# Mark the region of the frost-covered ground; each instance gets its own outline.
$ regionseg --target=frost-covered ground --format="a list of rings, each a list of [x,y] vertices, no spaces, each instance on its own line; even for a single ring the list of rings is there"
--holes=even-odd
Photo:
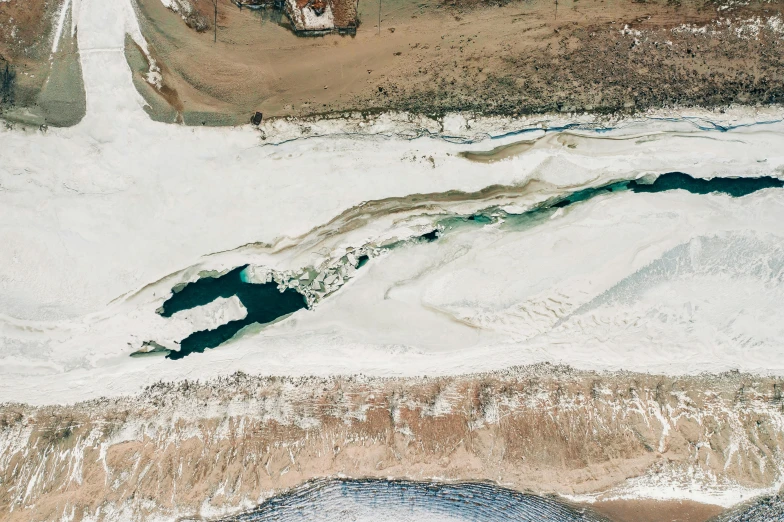
[[[251,128],[211,129],[158,124],[148,119],[123,54],[126,32],[145,48],[130,1],[81,0],[73,3],[87,97],[87,115],[79,126],[44,133],[14,129],[0,131],[0,289],[0,401],[61,402],[133,392],[158,380],[216,376],[240,370],[273,374],[372,373],[382,375],[445,374],[494,369],[540,361],[564,361],[579,367],[680,373],[733,369],[776,374],[783,370],[782,335],[782,223],[784,191],[771,188],[739,199],[678,191],[660,194],[608,194],[557,212],[537,223],[505,223],[450,231],[433,244],[404,246],[376,257],[337,292],[314,307],[220,348],[177,361],[127,357],[147,340],[173,346],[191,330],[213,327],[245,314],[235,299],[167,320],[155,313],[176,283],[195,280],[201,270],[225,270],[247,263],[288,275],[328,265],[352,249],[430,232],[438,219],[494,207],[518,214],[547,199],[611,181],[680,170],[697,177],[784,176],[784,111],[737,109],[724,113],[652,114],[647,118],[598,123],[579,116],[550,122],[485,120],[454,116],[437,123],[395,114],[364,121],[268,122],[261,133]],[[501,161],[471,161],[460,154],[510,145],[525,151]],[[584,125],[570,130],[545,130],[571,121]]]
[[[361,376],[322,378],[268,378],[238,374],[211,381],[158,384],[134,396],[61,406],[0,405],[0,510],[8,521],[57,520],[76,514],[75,520],[204,520],[252,509],[261,502],[315,478],[340,477],[419,480],[438,483],[429,491],[451,489],[437,485],[458,481],[487,481],[520,491],[565,495],[578,502],[588,501],[598,509],[602,502],[645,497],[665,501],[686,498],[726,508],[781,489],[784,418],[781,393],[782,379],[735,373],[707,376],[672,377],[626,372],[608,374],[539,365],[489,374],[427,378],[373,378]],[[332,498],[307,495],[300,507],[333,513],[342,507]],[[273,500],[261,511],[284,520],[294,515],[284,497],[278,508]],[[458,504],[454,516],[481,521],[482,506]],[[432,499],[419,505],[437,515],[439,502]],[[368,504],[341,506],[364,514]],[[390,515],[407,518],[389,501]],[[509,509],[528,510],[522,498]]]
[[[418,376],[469,373],[543,361],[568,363],[578,368],[683,374],[734,369],[780,376],[784,371],[784,240],[784,188],[767,188],[738,199],[722,194],[608,192],[579,203],[532,214],[527,211],[581,189],[680,170],[697,178],[784,176],[784,112],[780,108],[661,112],[634,119],[594,121],[582,115],[522,120],[484,119],[455,115],[436,121],[402,114],[309,121],[279,120],[255,128],[213,129],[167,125],[149,121],[123,53],[126,33],[145,48],[130,1],[72,1],[87,96],[87,116],[76,127],[45,132],[3,128],[0,139],[0,400],[44,405],[135,393],[154,382],[218,378],[239,370],[253,374]],[[186,481],[171,479],[191,496],[186,501],[171,496],[170,512],[181,514],[223,490],[220,476],[206,485],[200,468],[223,474],[200,443],[236,444],[216,426],[233,425],[245,439],[244,424],[268,410],[255,433],[264,439],[244,452],[227,451],[238,475],[259,471],[245,462],[275,448],[275,470],[266,469],[269,487],[287,487],[325,472],[383,473],[358,434],[356,454],[331,455],[354,421],[339,412],[343,388],[319,402],[329,411],[303,427],[285,419],[286,403],[302,395],[305,414],[326,389],[301,387],[290,381],[252,400],[227,399],[215,413],[205,405],[226,386],[214,380],[195,396],[187,384],[144,399],[122,399],[117,409],[96,403],[56,409],[4,406],[1,468],[15,481],[9,504],[49,506],[54,514],[76,506],[47,492],[106,478],[81,472],[83,462],[132,485],[114,492],[134,512],[159,513],[160,506],[137,503],[132,492],[143,483],[157,493],[160,485],[135,468],[133,444],[148,444],[150,463],[160,456],[158,442],[197,470]],[[593,495],[614,484],[616,497],[692,498],[727,506],[780,487],[781,391],[777,380],[750,384],[746,375],[726,385],[719,405],[709,377],[661,390],[658,377],[643,386],[646,404],[638,407],[639,374],[606,394],[591,374],[574,389],[576,399],[602,403],[608,393],[622,398],[608,403],[603,429],[583,429],[580,424],[605,418],[566,412],[562,424],[594,441],[556,437],[561,428],[537,432],[542,448],[555,439],[564,455],[595,448],[599,452],[567,461],[575,476],[554,480],[551,490]],[[499,440],[487,426],[508,429],[510,444],[521,442],[518,430],[548,422],[550,409],[563,411],[562,379],[554,379],[546,402],[535,398],[536,388],[513,375],[510,381],[528,398],[518,424],[503,423],[502,387],[494,391],[466,376],[465,409],[453,411],[440,387],[418,407],[428,419],[401,417],[396,400],[419,385],[412,380],[390,390],[375,419],[358,412],[360,424],[380,423],[377,443],[415,450],[414,440],[449,438],[459,427],[470,438],[487,429],[486,441]],[[249,279],[307,287],[312,306],[264,328],[246,332],[223,346],[173,362],[160,356],[128,357],[149,341],[173,350],[190,333],[245,317],[248,310],[233,296],[165,318],[156,313],[176,285],[247,264]],[[292,472],[295,445],[313,435],[313,467]],[[224,504],[227,513],[260,498],[259,483],[250,483]],[[535,483],[518,461],[512,466],[477,439],[477,456],[488,450],[524,484]],[[452,478],[497,478],[495,468],[451,469]],[[614,477],[610,483],[585,483],[586,461],[603,467],[591,477]],[[621,468],[605,433],[630,449]],[[26,438],[55,449],[27,458]],[[150,443],[146,414],[167,425]],[[402,476],[411,475],[421,456],[404,465],[387,455]],[[427,461],[429,479],[442,472],[448,461]],[[99,509],[103,501],[90,490],[83,503]],[[433,243],[414,239],[437,228],[440,235]],[[202,436],[204,419],[216,425],[215,436]],[[536,447],[524,452],[564,465]],[[89,460],[62,448],[69,445],[91,452]],[[371,256],[365,267],[354,268],[359,254]],[[154,85],[161,72],[154,66],[147,78]],[[478,212],[492,223],[466,219]],[[167,399],[177,404],[158,416]],[[116,445],[108,460],[103,443]],[[292,446],[276,446],[286,434]],[[66,477],[43,470],[69,470]],[[431,416],[440,431],[429,432]]]

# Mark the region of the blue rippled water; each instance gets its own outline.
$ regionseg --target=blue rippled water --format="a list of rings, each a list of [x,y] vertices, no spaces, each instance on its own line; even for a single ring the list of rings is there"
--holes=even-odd
[[[287,493],[268,499],[255,510],[225,519],[224,522],[259,522],[266,521],[289,522],[336,522],[341,521],[372,522],[444,522],[448,521],[497,522],[513,521],[518,522],[568,522],[605,520],[600,517],[549,498],[525,494],[484,483],[472,483],[450,484],[376,479],[358,480],[335,480],[311,481]]]
[[[780,496],[766,497],[753,502],[749,505],[738,508],[716,518],[713,522],[780,522],[784,521],[784,499],[781,495]]]

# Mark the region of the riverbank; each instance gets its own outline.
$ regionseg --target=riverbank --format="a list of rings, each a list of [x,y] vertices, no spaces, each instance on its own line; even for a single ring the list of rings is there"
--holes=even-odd
[[[752,106],[741,104],[718,108],[686,107],[650,109],[633,115],[623,114],[598,115],[584,112],[566,113],[547,113],[525,116],[484,116],[480,114],[458,112],[439,116],[429,116],[415,113],[388,111],[376,113],[353,112],[305,117],[272,117],[266,119],[257,127],[262,145],[276,145],[305,138],[395,138],[409,140],[424,137],[468,145],[505,147],[509,144],[529,142],[538,138],[542,132],[572,131],[577,132],[613,132],[631,135],[641,132],[674,131],[726,131],[756,125],[774,124],[784,120],[784,107],[779,104]],[[497,159],[511,159],[526,151],[517,147]]]
[[[695,178],[781,178],[781,123],[767,123],[775,114],[763,112],[748,119],[654,119],[619,121],[614,129],[551,131],[514,121],[499,135],[483,122],[467,122],[460,140],[396,135],[395,123],[376,122],[365,136],[324,124],[324,136],[303,135],[299,122],[286,122],[276,146],[248,127],[197,129],[151,122],[139,108],[131,128],[111,127],[96,149],[93,138],[106,120],[43,133],[2,130],[0,140],[5,150],[47,150],[47,155],[16,155],[2,167],[7,222],[2,273],[7,289],[1,297],[3,343],[16,348],[3,354],[5,377],[0,384],[0,399],[42,403],[129,394],[160,379],[211,378],[236,371],[294,375],[365,374],[408,376],[486,371],[539,361],[564,362],[583,368],[689,373],[738,369],[769,375],[782,370],[777,331],[760,325],[780,304],[780,284],[763,272],[750,273],[744,255],[756,251],[777,260],[781,189],[770,188],[738,199],[719,194],[609,192],[528,222],[524,213],[546,201],[556,202],[580,190],[671,172],[684,172]],[[401,240],[404,246],[371,262],[320,307],[299,312],[267,328],[244,333],[227,346],[178,361],[128,357],[151,340],[173,351],[194,330],[213,329],[236,317],[236,307],[195,310],[196,316],[163,318],[156,313],[175,286],[196,280],[202,272],[222,273],[248,264],[280,274],[330,277],[325,286],[335,291],[339,261],[352,249],[377,248]],[[705,285],[670,298],[649,299],[635,278],[691,251],[689,268]],[[404,240],[432,232],[438,223],[452,218],[470,223],[443,240],[408,249]],[[521,141],[536,141],[527,151],[499,162],[477,162],[468,157]],[[710,305],[745,277],[741,295],[747,295],[752,276],[759,299],[721,308]],[[517,217],[507,223],[468,221],[477,211],[491,217],[495,209]],[[721,266],[722,283],[705,275],[706,266]],[[649,289],[666,289],[670,279],[649,280]],[[451,284],[455,275],[441,266],[460,266],[461,282]],[[715,258],[703,246],[734,253]],[[657,312],[664,303],[672,307],[663,322]],[[591,250],[588,263],[568,264]],[[634,295],[637,308],[617,303]],[[679,285],[684,273],[667,270]],[[58,233],[68,215],[68,234]],[[621,293],[627,284],[640,291]],[[707,329],[697,336],[695,322]]]
[[[487,480],[519,491],[590,499],[596,510],[622,521],[636,511],[639,520],[661,520],[659,508],[688,500],[727,508],[762,494],[776,493],[780,485],[781,446],[784,438],[779,379],[736,373],[675,378],[650,374],[581,372],[564,367],[541,365],[485,374],[435,378],[385,379],[363,377],[299,378],[261,378],[237,374],[212,381],[154,385],[139,395],[60,406],[33,407],[7,403],[0,408],[0,477],[7,486],[0,495],[0,506],[13,520],[52,519],[73,511],[83,516],[100,513],[103,520],[219,516],[249,509],[263,499],[317,477],[369,477],[443,481]],[[687,503],[697,520],[719,511]]]
[[[532,118],[358,112],[346,118],[278,118],[253,127],[201,128],[237,111],[230,92],[213,91],[227,106],[189,107],[166,114],[194,126],[153,122],[136,87],[142,84],[175,100],[162,51],[146,44],[129,1],[80,0],[77,41],[86,90],[86,115],[80,123],[66,129],[0,128],[0,287],[0,509],[11,520],[137,520],[211,518],[246,510],[313,477],[392,477],[439,482],[485,480],[521,491],[561,495],[625,517],[684,504],[702,513],[777,492],[782,484],[783,303],[784,121],[777,106],[709,111],[651,111],[643,118],[597,117],[579,111]],[[158,312],[174,291],[207,275],[217,275],[248,265],[241,284],[259,284],[276,275],[330,298],[264,326],[252,325],[221,346],[174,361],[160,356],[197,331],[212,331],[250,312],[234,294],[166,315]],[[686,173],[692,190],[644,191],[640,187],[671,171]],[[201,73],[253,83],[205,55]],[[741,179],[759,189],[740,197],[703,191],[706,186],[741,186]],[[130,357],[152,341],[164,348],[152,355]]]
[[[332,35],[319,38],[299,38],[267,12],[242,11],[227,0],[219,2],[218,41],[214,44],[212,32],[199,33],[187,26],[180,13],[171,12],[158,0],[138,0],[141,28],[158,62],[164,65],[163,90],[142,89],[153,108],[168,100],[166,108],[154,109],[156,117],[198,125],[245,123],[257,109],[270,117],[315,117],[355,112],[370,113],[397,111],[437,117],[456,112],[486,115],[519,116],[547,113],[633,114],[662,107],[725,107],[734,103],[757,104],[781,103],[784,91],[777,79],[783,70],[784,28],[780,3],[735,3],[614,0],[610,2],[568,0],[564,2],[456,2],[393,0],[381,4],[381,31],[378,27],[378,2],[359,1],[361,23],[355,38]]]
[[[450,3],[397,0],[382,5],[382,32],[375,25],[377,5],[369,0],[360,1],[360,14],[364,20],[356,37],[333,35],[317,38],[299,38],[267,11],[240,10],[228,0],[219,1],[218,42],[188,26],[180,14],[167,9],[160,0],[139,0],[135,7],[147,45],[127,41],[125,51],[136,89],[144,96],[152,119],[196,125],[233,125],[246,123],[252,113],[260,109],[267,118],[336,119],[356,114],[375,118],[391,112],[438,120],[457,113],[478,117],[545,117],[586,114],[595,119],[640,115],[648,111],[697,107],[720,110],[735,104],[759,106],[781,103],[781,49],[784,36],[781,7],[778,3],[739,5],[693,2],[575,2],[560,3],[557,14],[550,2]],[[0,52],[16,71],[15,103],[6,105],[3,116],[7,121],[58,126],[74,125],[86,112],[78,50],[74,6],[64,2],[28,3],[27,11],[38,13],[38,24],[25,24],[24,36],[13,23],[8,2],[0,7]]]
[[[86,111],[86,102],[77,42],[74,9],[71,0],[33,0],[22,2],[16,1],[0,2],[0,75],[3,79],[0,95],[0,117],[8,124],[20,124],[33,127],[68,127],[80,122]]]

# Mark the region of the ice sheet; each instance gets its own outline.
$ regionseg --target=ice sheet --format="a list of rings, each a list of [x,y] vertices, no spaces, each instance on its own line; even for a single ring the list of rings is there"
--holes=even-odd
[[[294,272],[368,241],[424,233],[435,215],[510,203],[524,209],[548,197],[615,180],[679,170],[698,177],[783,175],[784,137],[781,110],[733,112],[719,126],[707,112],[615,122],[612,129],[546,132],[528,119],[517,126],[535,129],[536,147],[501,162],[478,163],[459,156],[466,150],[487,150],[526,137],[491,119],[470,124],[476,134],[454,137],[467,130],[466,115],[453,115],[445,121],[450,137],[422,132],[410,139],[410,125],[390,116],[376,119],[377,127],[353,134],[364,123],[325,123],[320,138],[292,121],[271,125],[266,143],[252,127],[210,129],[161,124],[148,119],[122,50],[127,33],[145,50],[131,2],[82,0],[75,11],[88,106],[86,116],[77,127],[40,132],[0,129],[0,209],[0,401],[73,401],[105,394],[130,393],[156,380],[214,376],[239,370],[284,374],[351,372],[402,374],[466,372],[551,359],[587,367],[689,372],[737,367],[757,371],[780,371],[784,361],[770,343],[780,332],[769,315],[778,313],[779,288],[775,282],[724,264],[716,277],[699,272],[676,274],[668,284],[639,287],[631,303],[611,294],[639,279],[638,271],[672,250],[731,236],[738,241],[756,241],[762,255],[775,255],[782,196],[772,190],[742,199],[682,194],[613,196],[574,207],[545,226],[518,233],[489,229],[394,253],[370,263],[364,273],[311,312],[304,311],[263,331],[202,355],[175,362],[155,358],[131,359],[127,356],[145,341],[175,337],[155,311],[174,285],[197,277],[199,270],[225,270],[248,262]]]

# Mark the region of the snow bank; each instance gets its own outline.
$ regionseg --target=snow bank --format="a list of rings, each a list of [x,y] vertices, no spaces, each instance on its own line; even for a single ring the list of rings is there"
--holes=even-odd
[[[207,353],[175,362],[156,358],[131,359],[127,356],[148,340],[175,342],[182,333],[154,313],[175,284],[196,279],[200,270],[221,270],[249,263],[283,272],[323,267],[371,241],[378,244],[432,231],[433,221],[447,212],[468,213],[493,205],[514,205],[521,209],[579,188],[669,171],[682,171],[698,177],[783,175],[784,171],[784,128],[780,109],[726,114],[719,129],[710,113],[658,114],[614,123],[613,128],[548,131],[554,122],[481,120],[457,114],[441,122],[403,121],[392,115],[365,120],[326,121],[305,134],[302,122],[271,121],[262,131],[280,138],[275,145],[265,143],[253,128],[203,129],[153,123],[147,118],[123,53],[126,33],[146,50],[130,1],[79,0],[74,6],[87,99],[87,115],[77,127],[40,133],[1,129],[0,214],[0,400],[66,401],[131,392],[160,379],[217,375],[238,370],[290,374],[353,372],[404,374],[463,372],[554,359],[588,367],[686,372],[740,367],[755,371],[782,371],[784,358],[769,346],[780,330],[757,312],[767,302],[778,312],[779,286],[726,264],[717,282],[700,273],[705,288],[690,305],[683,300],[694,284],[684,277],[668,285],[640,288],[635,306],[600,301],[600,293],[634,280],[636,273],[668,252],[717,237],[758,238],[761,255],[774,255],[782,196],[772,190],[740,201],[715,196],[631,195],[588,202],[529,232],[479,230],[373,259],[365,270],[312,312],[303,311],[261,332]],[[477,163],[460,156],[465,151],[484,151],[533,137],[538,141],[529,151],[500,162]],[[678,322],[674,331],[653,316],[654,292],[675,311],[656,310]],[[721,289],[732,289],[737,307],[718,305]],[[492,241],[509,245],[507,250],[494,249]],[[408,133],[421,123],[428,132]],[[566,302],[563,308],[552,308],[552,300]]]

